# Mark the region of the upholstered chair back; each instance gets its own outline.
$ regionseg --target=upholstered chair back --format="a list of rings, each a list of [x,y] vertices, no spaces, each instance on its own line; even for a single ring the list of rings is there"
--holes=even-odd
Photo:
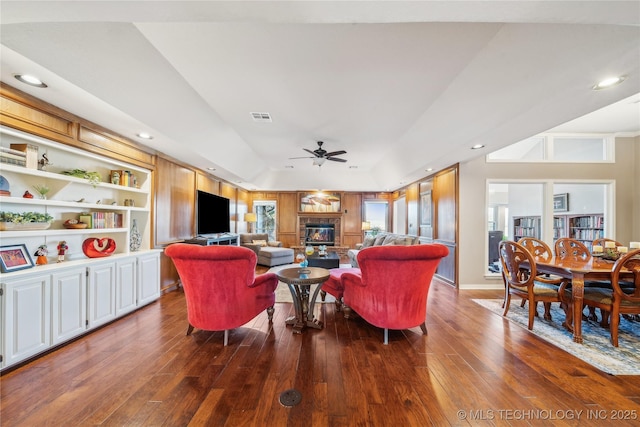
[[[277,276],[271,272],[256,276],[255,271],[257,260],[256,254],[249,249],[236,246],[205,246],[177,243],[167,247],[164,253],[172,259],[179,274],[181,283],[184,288],[187,306],[189,324],[194,327],[210,331],[218,331],[236,328],[250,321],[262,311],[273,306],[275,302],[275,289],[278,283]]]
[[[346,273],[341,276],[344,287],[344,303],[368,322],[376,326],[387,329],[406,329],[424,324],[426,318],[427,300],[432,279],[440,260],[449,254],[446,246],[438,244],[426,244],[407,246],[384,246],[370,247],[359,252],[357,258],[362,275]]]

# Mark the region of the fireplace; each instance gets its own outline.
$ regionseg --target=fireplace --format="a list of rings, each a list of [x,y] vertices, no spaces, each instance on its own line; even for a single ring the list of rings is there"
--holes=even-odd
[[[322,223],[307,223],[305,226],[304,240],[306,245],[318,245],[335,246],[335,228],[334,224]]]

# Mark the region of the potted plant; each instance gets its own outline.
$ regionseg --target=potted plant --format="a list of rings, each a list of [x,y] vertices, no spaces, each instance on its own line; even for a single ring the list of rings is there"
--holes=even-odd
[[[47,229],[53,220],[52,216],[46,213],[30,212],[15,213],[13,212],[0,211],[0,231],[13,230],[26,230],[30,229],[37,230]]]
[[[100,174],[97,172],[90,172],[85,170],[79,169],[70,170],[61,172],[62,174],[72,176],[74,177],[87,179],[91,185],[95,188],[102,180]]]
[[[33,187],[40,196],[41,199],[47,199],[47,195],[50,190],[51,189],[47,186],[45,185],[41,185],[37,184],[39,185],[34,185]]]

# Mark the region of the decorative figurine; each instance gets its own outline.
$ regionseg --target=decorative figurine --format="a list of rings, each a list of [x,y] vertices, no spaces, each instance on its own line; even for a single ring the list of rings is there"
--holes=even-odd
[[[28,190],[26,191],[25,192],[22,197],[24,198],[28,198],[30,199],[34,198],[33,194],[31,194]]]
[[[120,183],[120,176],[118,172],[117,171],[113,171],[111,178],[111,183],[115,185],[119,185]]]
[[[60,241],[57,247],[58,251],[58,257],[57,262],[63,262],[64,260],[66,250],[68,250],[69,249],[66,243],[66,241]]]
[[[41,158],[38,162],[38,169],[44,171],[46,171],[46,167],[51,164],[51,163],[48,158],[46,153],[45,153],[43,154],[42,155],[42,160]]]
[[[47,246],[43,244],[39,246],[37,250],[34,254],[37,258],[36,259],[36,265],[44,265],[48,264],[48,260],[47,257],[48,251]]]

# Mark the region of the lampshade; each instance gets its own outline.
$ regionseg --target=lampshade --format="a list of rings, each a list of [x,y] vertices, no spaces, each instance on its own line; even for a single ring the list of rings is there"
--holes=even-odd
[[[363,221],[362,224],[362,230],[365,231],[369,230],[371,229],[371,225],[369,221]]]
[[[244,222],[257,222],[257,217],[255,213],[245,213],[244,216]]]

